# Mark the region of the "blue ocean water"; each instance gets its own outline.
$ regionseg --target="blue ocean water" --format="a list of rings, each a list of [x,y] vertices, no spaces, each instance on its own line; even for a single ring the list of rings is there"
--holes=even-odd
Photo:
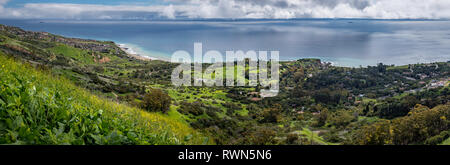
[[[156,21],[82,21],[28,20],[0,20],[0,24],[15,26],[34,31],[44,31],[65,36],[102,40],[109,40],[130,46],[141,55],[165,59],[170,59],[171,54],[178,50],[185,50],[192,53],[194,42],[202,42],[204,51],[217,50],[224,54],[228,50],[236,51],[241,50],[270,51],[275,50],[280,51],[280,60],[294,60],[302,58],[318,58],[342,66],[365,66],[380,63],[400,65],[450,60],[450,21],[442,20],[367,20],[359,19],[355,20],[347,19],[301,19],[299,20],[224,20]]]

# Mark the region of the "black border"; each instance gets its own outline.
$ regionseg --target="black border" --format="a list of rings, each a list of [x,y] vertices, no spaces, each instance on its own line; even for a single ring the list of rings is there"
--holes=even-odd
[[[213,157],[209,163],[219,163],[247,162],[251,163],[262,162],[299,161],[328,162],[332,163],[339,162],[357,161],[356,159],[370,160],[370,163],[386,163],[393,159],[401,161],[410,161],[415,162],[416,160],[425,159],[429,161],[434,160],[446,161],[450,155],[450,146],[423,146],[419,145],[413,146],[200,146],[202,145],[194,146],[65,146],[43,145],[26,145],[22,146],[16,145],[5,145],[0,147],[0,153],[1,157],[38,158],[48,157],[74,161],[80,161],[85,159],[98,160],[101,162],[109,161],[113,162],[122,161],[139,160],[146,161],[186,163],[207,163],[203,160],[178,160],[179,152],[184,152],[185,150],[192,151],[213,152],[213,154],[221,155],[223,150],[270,150],[271,159],[247,160],[222,160],[221,156],[215,158]]]

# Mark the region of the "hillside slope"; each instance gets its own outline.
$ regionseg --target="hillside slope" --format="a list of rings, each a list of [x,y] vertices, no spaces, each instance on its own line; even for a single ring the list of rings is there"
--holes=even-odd
[[[94,104],[99,99],[85,100],[92,97],[87,91],[99,97],[156,113],[145,113],[133,108],[120,106],[126,115],[118,115],[113,111],[111,120],[118,116],[122,116],[125,124],[115,123],[111,126],[101,126],[108,131],[97,133],[97,122],[85,123],[86,128],[95,129],[93,135],[78,133],[73,137],[83,137],[82,140],[66,143],[79,144],[201,144],[206,140],[194,132],[192,128],[211,138],[215,144],[248,144],[255,145],[292,144],[301,145],[318,144],[448,144],[449,130],[450,126],[448,113],[443,115],[441,113],[449,111],[450,89],[450,61],[400,66],[379,64],[375,66],[353,68],[333,66],[318,59],[304,59],[280,62],[280,91],[278,96],[270,98],[262,98],[260,92],[261,86],[229,87],[174,87],[171,83],[171,72],[178,64],[154,60],[140,60],[128,55],[113,42],[63,37],[44,32],[32,32],[15,27],[0,25],[0,51],[7,56],[30,64],[45,71],[46,78],[37,79],[32,77],[22,81],[20,77],[33,75],[17,70],[3,74],[5,80],[20,84],[29,81],[51,86],[51,91],[46,91],[47,87],[36,88],[39,98],[45,96],[43,100],[50,99],[49,103],[41,101],[44,106],[35,109],[55,108],[52,101],[60,95],[57,91],[63,89],[87,90],[83,93],[66,93],[63,97],[79,99],[72,105],[79,105],[86,112],[89,119],[95,118],[96,112],[102,110],[104,116],[106,109],[115,110],[116,103],[105,101]],[[34,138],[39,139],[57,133],[62,126],[62,132],[71,130],[72,126],[62,125],[57,122],[31,129],[41,131],[31,134],[26,142],[36,144],[32,135],[40,135]],[[14,137],[23,130],[9,125],[23,122],[22,118],[10,117],[8,110],[2,127],[4,139],[11,139],[7,143],[15,143]],[[22,94],[19,89],[19,94],[3,94],[7,96],[20,95],[19,99],[21,104],[33,107],[35,103],[23,98],[29,97],[27,93]],[[431,112],[439,111],[439,113],[425,113],[410,114],[417,105],[426,106]],[[144,127],[145,133],[140,132],[142,128],[134,125],[145,125],[147,118],[157,118],[164,121],[149,124],[151,128]],[[2,98],[7,109],[13,109],[15,102]],[[47,81],[49,74],[65,78],[54,82]],[[116,134],[133,138],[137,135],[139,140],[115,139]],[[386,134],[385,130],[376,127],[396,129],[395,133]],[[31,84],[22,90],[35,91]],[[167,98],[164,93],[171,98],[170,105],[166,104]],[[64,116],[61,123],[66,124],[69,119]],[[21,88],[7,84],[5,88]],[[68,88],[62,84],[76,84]],[[159,91],[159,95],[152,95],[153,91]],[[250,67],[245,66],[246,72],[250,71]],[[155,107],[163,104],[167,108]],[[155,100],[162,104],[152,104]],[[421,117],[429,117],[431,122]],[[383,130],[368,132],[364,130]],[[47,140],[39,143],[51,143]],[[105,103],[108,108],[103,107]]]
[[[208,142],[207,138],[203,137],[184,123],[178,122],[156,113],[150,113],[103,99],[91,94],[87,91],[74,85],[68,80],[50,75],[47,71],[37,71],[32,67],[7,57],[0,51],[0,61],[2,61],[0,71],[0,144],[107,144],[203,144]]]

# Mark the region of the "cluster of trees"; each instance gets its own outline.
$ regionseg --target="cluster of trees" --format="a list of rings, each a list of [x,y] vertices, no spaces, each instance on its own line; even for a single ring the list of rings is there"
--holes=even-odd
[[[316,102],[325,104],[329,104],[336,105],[348,101],[349,93],[347,90],[343,89],[339,89],[331,90],[328,88],[323,88],[313,92],[312,95]]]
[[[407,115],[414,107],[417,103],[432,108],[438,105],[446,104],[450,99],[450,93],[449,88],[435,88],[437,89],[432,89],[416,93],[412,93],[402,97],[396,97],[398,98],[393,97],[387,98],[383,100],[379,100],[378,103],[367,103],[363,112],[364,115],[373,116],[377,116],[383,118],[391,119]]]
[[[414,109],[405,117],[401,117],[391,120],[381,120],[371,125],[367,125],[356,131],[353,138],[353,144],[370,145],[378,145],[393,144],[397,145],[416,144],[422,144],[424,141],[436,143],[437,139],[433,136],[439,135],[443,132],[449,130],[450,126],[450,104],[438,106],[432,109],[422,105],[416,105]],[[442,135],[441,140],[447,135]]]
[[[393,98],[389,98],[384,101],[380,104],[374,105],[373,110],[374,115],[384,118],[388,118],[391,119],[393,118],[407,115],[415,105],[419,103],[419,101],[416,97],[409,95],[411,96],[407,96],[400,99]]]
[[[328,121],[329,123],[337,128],[344,128],[351,123],[357,121],[358,119],[358,113],[355,112],[351,110],[347,110],[343,109],[335,112],[329,117]]]
[[[176,65],[170,63],[162,62],[159,64],[152,63],[150,64],[146,64],[138,69],[139,70],[134,70],[128,77],[128,78],[137,79],[153,82],[152,83],[166,84],[170,84],[171,79],[170,77],[172,70],[172,69],[176,67]]]

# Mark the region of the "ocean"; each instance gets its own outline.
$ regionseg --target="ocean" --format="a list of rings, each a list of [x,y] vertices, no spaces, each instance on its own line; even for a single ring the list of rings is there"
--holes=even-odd
[[[204,52],[211,50],[217,50],[224,54],[227,50],[234,51],[240,50],[245,51],[253,50],[258,51],[280,51],[280,60],[295,60],[303,58],[318,58],[324,61],[331,62],[335,65],[355,67],[373,65],[379,63],[400,65],[444,61],[450,61],[450,21],[444,20],[377,20],[355,19],[307,19],[285,20],[169,20],[147,21],[88,21],[66,20],[9,20],[0,20],[0,24],[10,25],[33,31],[43,31],[70,37],[113,41],[119,44],[124,44],[140,55],[160,59],[170,59],[172,53],[178,50],[184,50],[193,53],[194,43],[199,42],[203,44]]]

